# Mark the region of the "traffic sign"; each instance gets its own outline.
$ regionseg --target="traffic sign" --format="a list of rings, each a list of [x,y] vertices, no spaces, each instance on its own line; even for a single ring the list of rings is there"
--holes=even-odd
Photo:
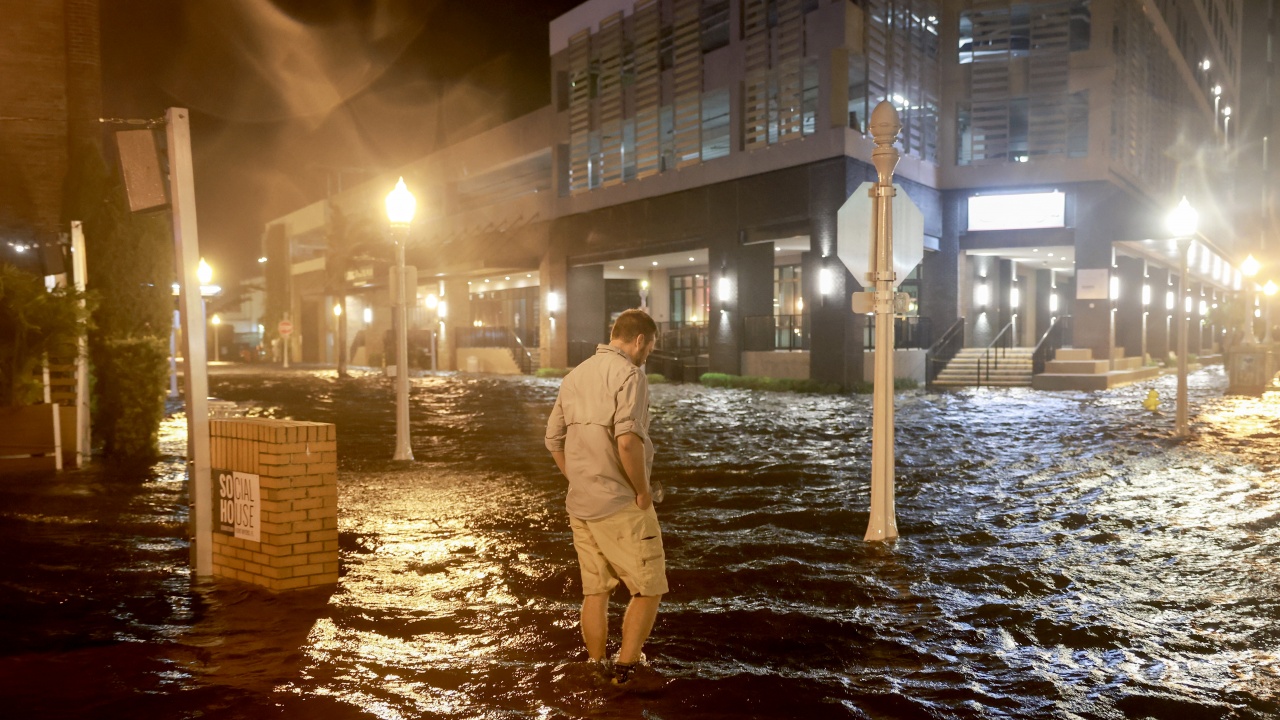
[[[873,199],[869,194],[875,183],[869,181],[861,184],[841,207],[837,215],[837,256],[859,283],[866,287],[874,286],[867,277],[874,271],[875,232],[873,226]],[[892,226],[893,269],[895,273],[894,287],[899,286],[923,258],[923,215],[905,192],[900,191],[891,200]]]
[[[277,329],[280,336],[287,336],[291,334],[293,330],[293,325],[291,321],[287,320],[283,320],[278,323]]]

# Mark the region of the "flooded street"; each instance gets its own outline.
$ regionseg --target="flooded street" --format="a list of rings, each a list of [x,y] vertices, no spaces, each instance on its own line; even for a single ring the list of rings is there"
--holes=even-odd
[[[899,394],[897,404],[897,516],[901,538],[891,544],[865,544],[871,451],[870,396],[814,396],[664,385],[651,388],[656,475],[669,487],[661,516],[671,585],[646,652],[667,683],[624,695],[592,683],[577,627],[580,582],[563,503],[565,486],[541,440],[558,380],[452,375],[415,378],[411,392],[414,464],[393,464],[394,406],[391,382],[375,375],[338,381],[331,372],[215,370],[210,391],[255,415],[337,424],[342,579],[335,590],[276,596],[233,582],[190,583],[187,559],[182,417],[166,423],[163,450],[172,455],[144,479],[94,469],[51,477],[0,477],[0,699],[8,717],[398,718],[1273,718],[1280,712],[1280,397],[1227,397],[1220,367],[1191,375],[1192,439],[1172,441],[1174,377],[1100,393],[1044,393],[1025,389]],[[1161,392],[1161,414],[1140,407],[1151,386]],[[616,643],[623,596],[618,594],[611,619]]]

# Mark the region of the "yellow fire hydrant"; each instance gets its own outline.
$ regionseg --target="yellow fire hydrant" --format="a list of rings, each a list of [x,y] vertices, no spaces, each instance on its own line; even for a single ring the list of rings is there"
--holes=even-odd
[[[1160,400],[1158,393],[1155,389],[1150,389],[1146,398],[1142,403],[1143,407],[1150,411],[1155,412],[1159,408]]]

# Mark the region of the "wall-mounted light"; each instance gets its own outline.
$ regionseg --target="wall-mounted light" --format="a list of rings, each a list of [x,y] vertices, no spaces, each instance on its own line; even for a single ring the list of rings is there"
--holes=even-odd
[[[1149,306],[1151,302],[1152,292],[1150,285],[1144,283],[1142,287],[1142,305],[1145,307]]]
[[[717,297],[721,303],[728,303],[731,298],[732,285],[730,280],[727,276],[723,275],[717,280]]]
[[[257,325],[258,333],[260,336],[265,334],[265,328],[263,324],[259,324]]]
[[[1110,278],[1109,287],[1110,300],[1118,300],[1120,296],[1120,279],[1118,275],[1113,274]]]
[[[1050,313],[1057,313],[1059,308],[1059,297],[1057,293],[1052,293],[1049,297],[1049,309]]]
[[[561,309],[560,296],[557,292],[552,291],[547,293],[546,302],[546,308],[549,314],[557,312]]]
[[[1194,308],[1194,302],[1191,296],[1187,295],[1185,299],[1184,306],[1186,312],[1191,313]]]
[[[980,284],[976,287],[975,300],[977,307],[985,309],[989,301],[989,287],[985,282]]]
[[[333,307],[333,313],[335,317],[341,317],[342,313],[342,307],[341,303],[336,303]]]
[[[1199,315],[1203,317],[1207,316],[1209,308],[1207,301],[1201,299],[1199,306]]]
[[[427,295],[425,299],[425,304],[428,309],[437,309],[440,303],[439,299],[436,295],[432,293]]]
[[[1165,309],[1169,311],[1174,311],[1176,304],[1175,295],[1173,291],[1167,291],[1165,301]]]
[[[373,321],[373,315],[372,308],[367,307],[363,309],[362,317],[364,324],[371,324]]]
[[[824,296],[831,294],[834,290],[834,277],[833,272],[828,268],[824,267],[819,269],[818,284],[819,293]]]
[[[447,302],[444,300],[440,300],[438,303],[436,310],[437,310],[437,316],[442,319],[447,317]]]
[[[1017,287],[1013,287],[1010,291],[1010,305],[1015,311],[1020,305],[1020,292]]]

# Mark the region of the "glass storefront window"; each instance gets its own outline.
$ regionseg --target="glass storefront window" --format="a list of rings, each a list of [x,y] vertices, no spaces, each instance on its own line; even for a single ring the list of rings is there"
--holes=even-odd
[[[670,277],[670,308],[672,325],[699,324],[706,324],[710,309],[710,290],[709,277],[703,273],[692,275],[680,275]]]

